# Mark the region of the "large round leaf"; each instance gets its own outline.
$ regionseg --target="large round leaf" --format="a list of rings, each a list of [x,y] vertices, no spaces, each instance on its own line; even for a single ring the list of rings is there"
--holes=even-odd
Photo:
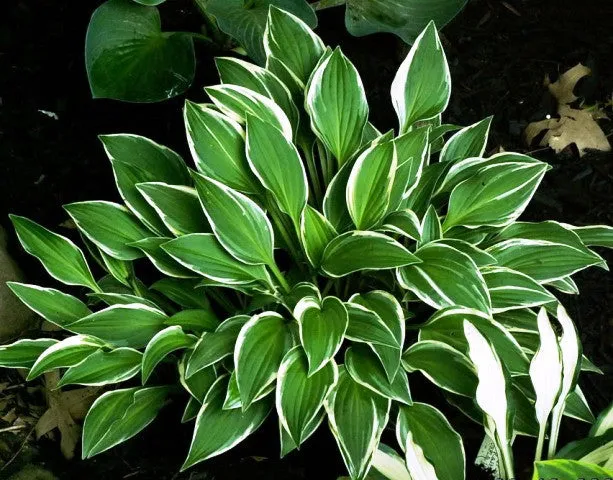
[[[195,68],[195,58],[192,38],[190,34],[179,32],[162,32],[158,8],[141,5],[129,0],[109,0],[100,6],[93,14],[87,32],[85,49],[86,65],[91,91],[94,98],[111,98],[119,100],[135,102],[154,102],[164,100],[182,93],[189,87],[193,79]]]

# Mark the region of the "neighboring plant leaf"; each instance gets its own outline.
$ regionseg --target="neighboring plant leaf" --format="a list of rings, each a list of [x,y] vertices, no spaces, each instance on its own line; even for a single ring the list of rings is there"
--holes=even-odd
[[[85,48],[85,60],[89,83],[94,98],[109,98],[132,102],[155,102],[167,99],[182,93],[189,87],[193,79],[195,70],[195,55],[191,34],[180,32],[162,32],[159,11],[154,7],[143,6],[128,0],[108,0],[95,10],[88,27]]]

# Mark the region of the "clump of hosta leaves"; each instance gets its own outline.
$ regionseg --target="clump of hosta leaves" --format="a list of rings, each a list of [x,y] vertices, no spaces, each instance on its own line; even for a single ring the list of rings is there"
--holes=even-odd
[[[0,365],[28,369],[28,380],[54,368],[64,371],[59,385],[107,385],[107,391],[94,402],[84,422],[82,452],[86,459],[133,437],[152,422],[163,405],[184,406],[184,422],[195,421],[192,442],[183,469],[231,449],[267,421],[278,422],[281,456],[301,446],[319,428],[330,428],[352,479],[362,479],[375,469],[388,478],[458,480],[466,478],[463,441],[449,420],[464,413],[484,427],[487,442],[494,443],[500,478],[514,478],[512,441],[537,436],[537,460],[554,457],[561,416],[594,421],[576,380],[581,370],[598,370],[582,353],[575,326],[555,297],[558,292],[577,294],[571,275],[589,266],[607,267],[590,246],[613,246],[613,229],[605,226],[577,227],[555,222],[517,222],[549,166],[517,152],[484,156],[490,118],[464,128],[440,123],[451,91],[448,65],[433,23],[418,38],[392,83],[391,96],[399,121],[398,130],[381,133],[369,121],[369,108],[358,72],[340,49],[330,50],[299,18],[272,8],[264,37],[265,68],[229,57],[216,60],[222,84],[206,88],[212,104],[185,104],[184,119],[193,161],[190,169],[175,152],[137,135],[102,136],[124,205],[99,200],[65,205],[93,258],[108,274],[95,279],[79,246],[23,217],[12,217],[20,242],[59,282],[84,288],[87,301],[51,288],[13,283],[9,286],[24,303],[64,331],[50,338],[22,340],[0,349]],[[410,378],[422,374],[442,390],[449,403],[436,405],[410,388]],[[396,428],[396,448],[379,444],[383,431]],[[142,276],[137,276],[148,261],[160,272],[157,280]],[[541,469],[556,468],[556,461],[539,463]]]

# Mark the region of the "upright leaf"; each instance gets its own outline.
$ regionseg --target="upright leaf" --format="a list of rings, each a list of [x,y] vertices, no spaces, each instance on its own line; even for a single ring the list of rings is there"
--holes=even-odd
[[[54,278],[68,285],[78,285],[87,287],[94,291],[100,290],[90,271],[82,251],[69,239],[54,233],[49,230],[26,218],[14,215],[9,215],[17,234],[18,239],[25,250],[39,260],[47,272]]]
[[[300,229],[300,239],[308,259],[312,266],[319,267],[322,259],[325,248],[330,241],[338,235],[335,229],[329,221],[320,212],[308,205],[307,204],[301,216]]]
[[[356,69],[337,47],[331,55],[321,62],[312,75],[306,90],[305,107],[310,118],[312,129],[336,158],[339,167],[346,163],[360,146],[363,130],[368,118],[368,106],[362,82]]]
[[[128,380],[136,375],[140,372],[142,359],[142,353],[131,348],[121,347],[108,352],[98,350],[92,353],[80,362],[69,367],[58,383],[57,387],[74,384],[93,386],[99,386],[119,383]]]
[[[180,326],[170,326],[159,332],[149,341],[142,357],[142,383],[145,384],[156,366],[169,354],[177,350],[192,347],[196,341],[196,336],[185,334]]]
[[[539,284],[530,277],[522,273],[503,267],[493,267],[482,271],[483,277],[486,283],[492,302],[493,313],[497,313],[509,310],[533,307],[556,301],[555,297]]]
[[[488,117],[478,122],[464,128],[454,134],[446,143],[440,154],[440,162],[454,162],[468,158],[475,157],[482,157],[485,151],[489,131],[491,123],[493,117]]]
[[[447,107],[451,90],[451,82],[448,64],[434,23],[430,22],[424,31],[418,36],[409,53],[400,66],[392,83],[391,92],[392,101],[399,120],[400,132],[405,134],[416,121],[429,119],[438,115]]]

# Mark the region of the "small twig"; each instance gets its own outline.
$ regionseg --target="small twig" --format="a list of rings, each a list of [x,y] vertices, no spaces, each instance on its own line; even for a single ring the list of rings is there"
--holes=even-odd
[[[0,433],[22,430],[22,429],[26,428],[26,427],[25,423],[24,425],[15,425],[8,427],[0,429]]]
[[[30,436],[35,429],[35,425],[34,425],[27,434],[19,448],[11,458],[4,464],[0,470],[1,471],[5,470],[18,456],[21,452],[25,446]]]

